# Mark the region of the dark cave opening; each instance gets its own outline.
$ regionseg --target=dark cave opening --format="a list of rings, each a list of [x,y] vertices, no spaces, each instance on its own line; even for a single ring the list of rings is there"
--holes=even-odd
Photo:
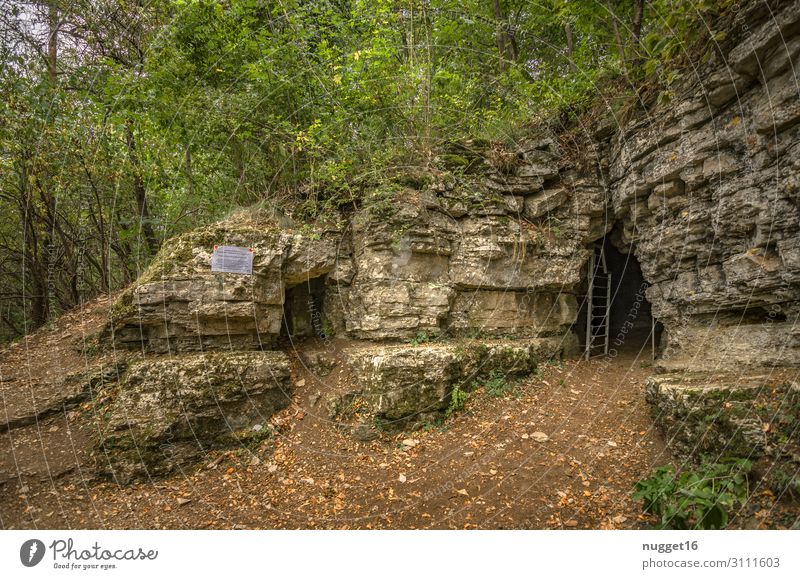
[[[594,257],[585,268],[584,275],[578,294],[579,306],[578,318],[574,328],[578,336],[582,352],[587,354],[587,343],[591,344],[589,351],[589,357],[611,352],[651,350],[656,354],[663,328],[659,322],[653,321],[651,305],[645,297],[645,291],[649,285],[645,280],[639,263],[630,246],[621,251],[612,243],[609,234],[592,246]],[[593,275],[589,271],[593,267]]]
[[[281,331],[281,337],[296,339],[302,337],[313,336],[324,337],[325,331],[323,321],[323,301],[325,290],[325,276],[312,278],[305,282],[285,288],[283,321]]]

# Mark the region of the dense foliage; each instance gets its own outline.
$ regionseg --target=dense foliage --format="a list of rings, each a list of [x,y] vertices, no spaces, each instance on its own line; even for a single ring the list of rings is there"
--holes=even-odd
[[[686,468],[678,474],[672,464],[656,468],[651,476],[635,484],[634,498],[643,502],[644,511],[659,517],[658,527],[668,529],[721,529],[726,527],[732,515],[747,502],[748,494],[748,474],[753,466],[749,460],[737,458],[729,458],[718,461],[706,461],[698,468]]]
[[[43,0],[39,2],[0,0],[0,49],[4,63],[0,75],[0,210],[4,217],[0,231],[0,336],[19,336],[89,297],[130,283],[169,235],[221,216],[234,207],[260,202],[279,203],[294,209],[295,217],[311,216],[353,200],[390,167],[432,163],[441,144],[468,137],[513,141],[519,128],[543,118],[565,118],[584,109],[603,83],[625,93],[648,75],[669,84],[681,73],[670,65],[698,35],[708,33],[710,18],[727,4],[705,0],[255,0]]]

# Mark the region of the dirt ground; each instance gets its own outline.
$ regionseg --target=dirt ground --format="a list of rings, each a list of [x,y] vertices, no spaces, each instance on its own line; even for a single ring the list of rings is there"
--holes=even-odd
[[[321,385],[295,360],[296,387],[293,405],[272,419],[278,434],[258,448],[209,453],[204,462],[185,472],[124,487],[90,477],[92,432],[78,408],[49,409],[30,424],[0,431],[0,528],[186,528],[243,529],[325,528],[338,529],[421,528],[470,529],[648,528],[652,522],[630,496],[633,485],[654,467],[674,461],[650,418],[642,387],[650,371],[649,349],[625,352],[616,357],[551,364],[519,382],[505,395],[497,398],[479,389],[469,397],[465,409],[440,425],[394,434],[382,432],[376,440],[360,442],[348,430],[329,420],[317,393]],[[67,336],[60,325],[0,355],[0,367],[6,415],[16,411],[9,389],[21,382],[19,368],[36,367],[48,352],[58,352],[62,363],[71,367],[80,335]],[[733,521],[734,527],[782,527],[769,496],[765,496]],[[107,302],[88,308],[77,335],[99,328]],[[37,385],[29,387],[27,399],[46,390],[47,373],[40,368]],[[52,343],[57,335],[74,347],[55,350]]]

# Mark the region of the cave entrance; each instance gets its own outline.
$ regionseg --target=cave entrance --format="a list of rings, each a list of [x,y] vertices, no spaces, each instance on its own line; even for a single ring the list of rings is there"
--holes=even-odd
[[[618,250],[607,236],[593,245],[583,286],[583,297],[576,330],[582,342],[585,359],[607,354],[611,351],[640,351],[649,346],[654,357],[661,330],[660,324],[653,321],[650,303],[645,298],[645,289],[649,286],[645,281],[638,261],[630,248],[625,251]]]
[[[321,276],[286,288],[283,311],[283,321],[281,333],[284,337],[297,338],[315,335],[320,336],[324,335],[322,312],[323,312],[323,298],[325,290],[325,277]]]

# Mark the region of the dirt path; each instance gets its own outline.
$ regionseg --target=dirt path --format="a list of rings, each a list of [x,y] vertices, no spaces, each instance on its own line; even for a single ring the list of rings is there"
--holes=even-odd
[[[633,483],[655,466],[671,461],[659,434],[652,429],[642,390],[648,364],[633,353],[614,358],[549,365],[543,371],[516,384],[509,394],[496,398],[480,390],[471,395],[463,411],[440,426],[359,443],[347,430],[328,420],[322,403],[315,401],[316,384],[310,379],[294,393],[297,404],[274,419],[281,434],[257,450],[209,454],[206,464],[177,476],[124,487],[88,479],[80,467],[89,459],[86,441],[91,437],[70,413],[51,416],[32,425],[2,433],[2,468],[14,476],[7,477],[0,503],[0,523],[3,527],[76,528],[86,527],[139,528],[637,528],[646,521],[629,495]],[[27,470],[20,467],[20,456],[33,466]]]

